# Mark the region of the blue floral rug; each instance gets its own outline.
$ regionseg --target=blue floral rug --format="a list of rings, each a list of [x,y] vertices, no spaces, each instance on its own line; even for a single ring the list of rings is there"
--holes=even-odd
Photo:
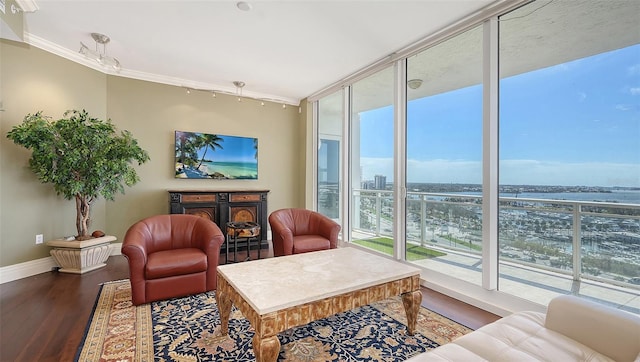
[[[250,324],[237,309],[233,308],[230,319],[228,336],[221,336],[219,332],[220,323],[214,292],[157,302],[136,307],[131,304],[131,292],[128,280],[103,284],[87,329],[85,338],[78,350],[76,361],[120,361],[124,360],[157,361],[255,361],[252,345],[253,330]],[[470,329],[425,308],[421,308],[416,328],[418,332],[411,336],[406,333],[404,309],[400,298],[394,298],[362,307],[283,332],[278,336],[282,345],[278,361],[403,361],[414,355],[436,347],[471,331]]]

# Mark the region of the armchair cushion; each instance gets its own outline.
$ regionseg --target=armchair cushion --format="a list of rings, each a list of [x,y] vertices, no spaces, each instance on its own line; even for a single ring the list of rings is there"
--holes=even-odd
[[[331,248],[329,239],[316,235],[301,235],[294,237],[293,249],[292,253],[296,254],[314,251],[327,250]]]
[[[194,248],[179,249],[155,252],[149,255],[145,270],[145,275],[147,279],[156,279],[174,276],[203,272],[207,271],[207,260],[206,255],[202,250]]]

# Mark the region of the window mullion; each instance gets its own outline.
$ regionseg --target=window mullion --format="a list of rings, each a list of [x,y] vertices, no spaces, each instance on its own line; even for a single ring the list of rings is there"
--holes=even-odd
[[[483,289],[494,290],[498,288],[498,204],[499,200],[498,171],[499,156],[498,151],[498,87],[499,83],[498,64],[498,21],[496,16],[484,22],[483,47],[483,199],[482,212],[483,216],[482,279]]]
[[[406,60],[396,61],[395,68],[395,85],[394,94],[395,98],[394,113],[394,215],[394,239],[395,243],[394,248],[394,258],[400,260],[405,259],[406,239],[406,131],[406,100],[407,73]]]

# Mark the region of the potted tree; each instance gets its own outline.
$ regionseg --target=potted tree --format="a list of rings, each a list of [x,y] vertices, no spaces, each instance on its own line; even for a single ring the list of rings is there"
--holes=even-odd
[[[17,144],[26,148],[32,152],[29,162],[29,167],[42,183],[51,183],[56,193],[68,200],[75,200],[76,208],[76,228],[78,233],[75,238],[78,242],[90,239],[89,228],[91,220],[91,205],[100,195],[107,200],[113,200],[116,193],[124,193],[124,186],[132,186],[140,180],[131,163],[136,162],[140,165],[149,160],[149,154],[140,147],[129,131],[118,131],[110,120],[103,120],[92,117],[85,111],[71,110],[64,113],[63,119],[54,121],[40,112],[27,115],[21,124],[15,126],[7,133],[7,137]]]

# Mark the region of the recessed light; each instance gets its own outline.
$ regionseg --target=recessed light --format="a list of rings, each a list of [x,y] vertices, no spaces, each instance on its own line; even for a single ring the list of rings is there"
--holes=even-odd
[[[414,90],[419,88],[422,85],[423,81],[422,79],[412,79],[408,81],[407,84],[409,87],[410,88]]]
[[[243,1],[241,1],[236,4],[237,8],[243,11],[249,11],[252,9],[252,5],[247,2]]]

